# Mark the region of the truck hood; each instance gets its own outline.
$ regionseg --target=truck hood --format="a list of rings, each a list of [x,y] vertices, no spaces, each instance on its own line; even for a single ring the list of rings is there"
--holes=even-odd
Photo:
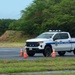
[[[40,38],[33,38],[35,39],[30,39],[25,42],[37,42],[44,41],[48,41],[50,39]]]

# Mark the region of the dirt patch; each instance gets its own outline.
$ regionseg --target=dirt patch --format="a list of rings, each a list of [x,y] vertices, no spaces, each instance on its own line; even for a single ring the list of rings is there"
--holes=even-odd
[[[0,35],[0,41],[10,41],[8,40],[13,41],[14,41],[18,39],[23,37],[23,35],[22,31],[15,31],[10,30],[6,31],[1,37]]]

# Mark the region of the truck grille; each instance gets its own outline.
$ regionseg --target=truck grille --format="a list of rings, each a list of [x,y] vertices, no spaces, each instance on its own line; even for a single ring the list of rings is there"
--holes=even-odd
[[[39,45],[39,43],[37,42],[26,42],[26,46],[29,47],[38,47]]]

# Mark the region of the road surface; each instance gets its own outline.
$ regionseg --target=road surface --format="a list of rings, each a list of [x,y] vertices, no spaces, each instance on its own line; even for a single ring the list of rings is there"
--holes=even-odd
[[[22,57],[20,57],[20,50],[22,49],[18,48],[0,48],[0,60],[6,60],[4,59],[15,60],[33,60],[41,58],[46,58],[43,56],[44,55],[40,53],[39,55],[37,52],[37,55],[36,53],[34,57],[29,57],[26,59],[25,59]],[[75,56],[72,51],[71,53],[66,52],[65,56],[62,57],[75,57]],[[58,57],[60,57],[57,52],[56,55]]]

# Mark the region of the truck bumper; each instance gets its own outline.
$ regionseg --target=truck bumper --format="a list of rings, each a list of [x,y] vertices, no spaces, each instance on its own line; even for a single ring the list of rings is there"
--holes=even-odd
[[[29,49],[31,48],[26,48],[26,50],[32,52],[30,51],[37,53],[43,53],[43,49],[35,48]]]

